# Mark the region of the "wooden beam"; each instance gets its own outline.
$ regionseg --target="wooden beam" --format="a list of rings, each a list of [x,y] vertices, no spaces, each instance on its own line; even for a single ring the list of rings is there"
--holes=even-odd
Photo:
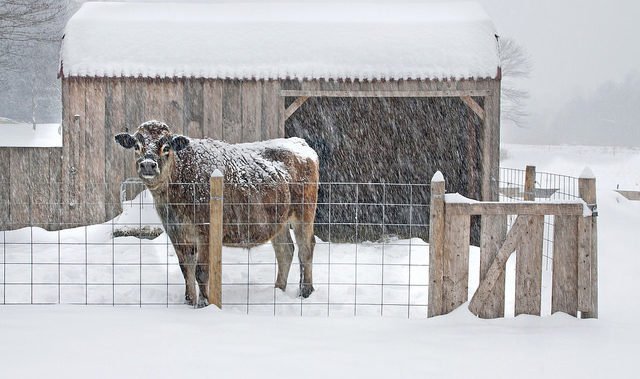
[[[470,203],[447,203],[445,211],[447,215],[543,215],[553,215],[582,216],[584,211],[584,205],[580,203],[527,203],[523,202],[515,203],[486,202]]]
[[[285,121],[303,104],[304,104],[309,97],[310,96],[299,96],[285,111]]]
[[[280,95],[284,97],[300,97],[304,96],[311,97],[399,97],[407,97],[411,98],[426,97],[452,97],[471,96],[475,97],[488,96],[491,90],[476,90],[470,89],[468,90],[431,90],[409,91],[380,90],[360,91],[328,90],[281,90]]]
[[[223,225],[223,196],[224,190],[223,175],[219,170],[215,170],[210,179],[210,216],[209,239],[209,263],[208,298],[209,303],[221,308],[222,304],[222,267],[221,263],[222,251]]]
[[[461,100],[483,121],[484,121],[485,117],[485,113],[483,108],[470,96],[466,95],[462,96],[460,96]]]
[[[428,293],[428,317],[438,316],[444,314],[443,293],[444,261],[445,219],[445,205],[444,201],[445,189],[445,183],[444,178],[440,177],[435,174],[431,182],[430,220],[429,237],[429,279],[430,287]]]

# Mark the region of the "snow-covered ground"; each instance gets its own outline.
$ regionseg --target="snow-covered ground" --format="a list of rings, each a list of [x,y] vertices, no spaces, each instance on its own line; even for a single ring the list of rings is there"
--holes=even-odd
[[[576,176],[588,165],[598,180],[600,320],[580,320],[561,314],[544,317],[523,316],[493,320],[477,319],[463,306],[452,314],[431,319],[406,317],[413,307],[404,306],[400,317],[369,317],[364,309],[352,318],[353,310],[329,312],[332,317],[312,317],[286,316],[286,309],[274,317],[273,304],[267,315],[241,314],[232,307],[221,311],[211,308],[196,310],[183,306],[133,307],[50,305],[0,305],[0,377],[174,377],[180,375],[202,375],[224,377],[357,377],[406,378],[422,376],[472,378],[521,377],[637,377],[634,359],[640,350],[640,328],[636,319],[640,307],[636,301],[640,283],[635,277],[640,261],[633,248],[640,245],[640,202],[630,202],[611,190],[616,188],[637,190],[640,185],[640,150],[587,147],[552,147],[508,145],[502,166],[520,168],[528,164],[536,165],[538,170]],[[138,267],[141,259],[161,259],[162,275],[176,283],[180,280],[173,257],[164,244],[164,254],[136,254],[133,258]],[[385,249],[385,263],[411,259],[411,263],[420,263],[427,248],[416,240],[411,240],[412,253],[395,256]],[[400,272],[384,276],[386,280],[415,285],[416,295],[424,274]],[[376,244],[359,245],[358,259],[376,261],[382,257]],[[278,297],[300,306],[294,289],[275,294],[270,287],[268,293],[255,292],[254,296]],[[309,300],[320,299],[329,291],[333,302],[354,292],[320,288]],[[331,261],[350,258],[346,250],[332,245]],[[135,240],[137,251],[157,251],[159,245]],[[125,259],[127,237],[123,237],[122,252],[103,252],[105,256]],[[139,284],[132,283],[132,294],[121,294],[125,300],[142,296]],[[124,282],[146,274],[138,268],[132,273],[122,273]],[[246,280],[242,271],[235,273],[228,270],[227,280]],[[107,238],[111,230],[104,226],[103,234],[91,233],[92,238]],[[165,282],[163,291],[148,296],[165,296],[173,291]],[[76,295],[83,302],[89,288],[79,288]],[[322,267],[332,267],[320,263],[315,280],[322,282]],[[225,293],[225,297],[247,294],[246,286],[242,291]],[[243,253],[230,258],[226,251],[225,263],[234,263]],[[387,295],[393,300],[410,297],[404,293]],[[258,263],[262,253],[258,250],[250,263]],[[335,273],[331,280],[348,276],[352,273]],[[114,294],[95,294],[108,301]],[[316,313],[327,315],[326,304]],[[261,283],[272,279],[266,276],[255,280]],[[77,278],[77,272],[59,278]],[[319,245],[318,263],[324,258]],[[179,299],[181,287],[177,285],[175,295]],[[415,312],[422,311],[416,299]],[[60,257],[74,252],[60,252]],[[397,251],[410,251],[403,246]]]

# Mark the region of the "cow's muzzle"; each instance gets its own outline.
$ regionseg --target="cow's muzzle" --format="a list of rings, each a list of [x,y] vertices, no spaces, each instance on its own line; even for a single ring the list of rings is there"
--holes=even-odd
[[[139,163],[139,175],[143,178],[147,179],[151,179],[155,177],[160,173],[159,171],[157,162],[149,159],[145,159]]]

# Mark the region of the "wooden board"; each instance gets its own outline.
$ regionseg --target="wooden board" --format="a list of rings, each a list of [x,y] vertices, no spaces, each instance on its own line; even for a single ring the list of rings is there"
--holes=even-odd
[[[280,118],[282,111],[281,107],[285,106],[279,101],[282,99],[279,94],[280,87],[278,81],[264,81],[262,88],[262,102],[261,125],[261,140],[284,137],[284,129],[280,125],[284,122]]]
[[[241,85],[241,81],[237,80],[225,80],[223,83],[223,90],[222,113],[223,118],[222,122],[223,128],[223,140],[230,143],[237,143],[242,141],[242,106]]]
[[[11,219],[11,230],[30,225],[31,213],[31,201],[30,197],[31,189],[31,183],[27,174],[31,172],[30,163],[30,156],[28,148],[10,148],[10,159],[11,163],[9,168],[10,172]]]
[[[542,267],[544,216],[528,216],[526,229],[521,237],[521,241],[518,247],[516,257],[515,304],[515,315],[524,314],[537,315],[541,315]]]
[[[578,217],[578,310],[582,313],[590,314],[593,310],[591,277],[591,239],[592,235],[591,231],[592,225],[592,217]]]
[[[480,271],[479,278],[481,283],[484,280],[491,265],[499,251],[500,247],[504,244],[506,235],[506,217],[501,215],[486,215],[481,217],[480,261]],[[485,318],[495,318],[504,316],[505,304],[505,274],[503,271],[498,277],[493,287],[488,295],[482,308],[479,310],[478,317]]]
[[[24,181],[30,183],[28,192],[30,207],[30,225],[36,226],[44,228],[49,228],[50,209],[48,204],[49,200],[50,173],[49,170],[49,149],[45,148],[25,148],[21,150],[29,161],[29,171],[23,173],[22,177]]]
[[[552,313],[559,312],[563,312],[577,317],[578,303],[578,243],[577,216],[556,216],[554,219],[554,235],[552,285]]]
[[[203,85],[203,120],[204,124],[203,131],[205,137],[220,140],[223,138],[222,131],[222,80],[206,80]]]
[[[468,300],[468,275],[470,232],[470,217],[466,215],[447,215],[445,222],[445,237],[443,259],[443,307],[444,313],[449,313]]]
[[[446,209],[447,214],[466,215],[557,215],[570,215],[575,216],[583,214],[584,210],[582,203],[541,203],[519,202],[504,203],[496,202],[476,202],[474,203],[446,203]]]
[[[184,106],[184,82],[180,80],[163,80],[161,84],[162,90],[162,104],[164,118],[164,122],[168,125],[170,129],[173,133],[184,134],[186,133],[184,122],[183,108]]]
[[[105,182],[106,178],[105,174],[106,160],[104,127],[105,123],[105,98],[106,92],[105,81],[102,79],[92,79],[87,82],[86,95],[86,122],[84,130],[85,146],[86,175],[85,190],[86,213],[84,222],[87,224],[94,224],[106,221],[105,214]]]
[[[260,140],[261,136],[262,106],[262,82],[253,80],[242,81],[241,87],[242,121],[242,134],[241,138],[242,142],[252,142]]]
[[[126,131],[125,116],[124,93],[124,85],[121,79],[109,79],[105,86],[105,121],[104,130],[105,152],[105,180],[106,184],[105,203],[105,215],[107,219],[111,219],[122,211],[120,201],[120,184],[125,178],[127,171],[126,167],[133,167],[133,159],[132,152],[126,150],[116,143],[115,139],[115,135]]]
[[[204,138],[204,123],[203,100],[203,79],[193,79],[189,78],[184,80],[184,104],[183,115],[186,135],[193,138]]]
[[[0,148],[0,226],[1,230],[8,230],[10,226],[11,195],[10,188],[10,168],[11,164],[10,157],[10,148]]]

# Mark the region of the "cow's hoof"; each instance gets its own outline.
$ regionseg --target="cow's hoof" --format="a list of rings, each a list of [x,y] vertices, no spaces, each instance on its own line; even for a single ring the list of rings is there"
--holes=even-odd
[[[194,299],[193,299],[189,296],[185,296],[184,303],[185,304],[192,306],[194,306],[196,303]]]
[[[299,292],[299,296],[300,296],[303,298],[308,298],[314,290],[313,286],[309,284],[304,284],[300,286]]]
[[[287,283],[283,284],[276,283],[275,286],[275,288],[277,288],[283,291],[284,293],[286,290],[286,284]]]
[[[205,297],[201,297],[198,299],[197,306],[195,307],[199,308],[203,308],[209,305],[208,299],[204,298]]]

